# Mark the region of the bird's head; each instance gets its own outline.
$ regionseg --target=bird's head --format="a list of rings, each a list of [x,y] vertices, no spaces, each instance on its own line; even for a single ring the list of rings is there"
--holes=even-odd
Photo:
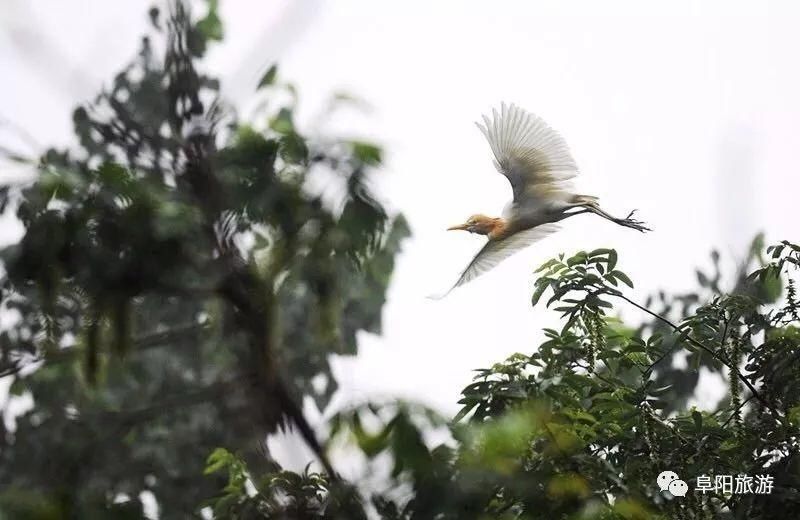
[[[479,214],[477,214],[469,217],[465,223],[447,228],[450,230],[464,230],[469,232],[483,235],[487,235],[494,230],[498,223],[498,219]]]

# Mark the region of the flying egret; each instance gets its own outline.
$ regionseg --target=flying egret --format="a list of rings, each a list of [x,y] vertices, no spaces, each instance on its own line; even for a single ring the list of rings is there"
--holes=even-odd
[[[564,139],[540,118],[512,104],[507,106],[503,102],[499,113],[493,109],[491,118],[483,116],[484,124],[476,123],[488,141],[494,156],[495,168],[510,181],[514,198],[504,209],[501,217],[490,217],[480,214],[470,216],[465,223],[447,229],[462,230],[487,236],[487,242],[468,265],[449,292],[492,269],[513,254],[558,230],[558,222],[572,216],[583,213],[593,213],[617,224],[643,232],[649,230],[642,222],[632,219],[633,211],[625,218],[616,218],[599,208],[597,197],[575,194],[569,181],[578,174],[577,166]]]

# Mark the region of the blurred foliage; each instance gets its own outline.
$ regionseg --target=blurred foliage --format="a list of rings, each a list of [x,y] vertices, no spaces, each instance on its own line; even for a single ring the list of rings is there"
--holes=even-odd
[[[2,186],[0,206],[14,211],[26,230],[21,242],[2,251],[2,310],[14,323],[0,332],[0,375],[13,379],[4,412],[9,429],[0,422],[0,511],[12,518],[141,518],[140,494],[152,492],[162,518],[185,518],[196,514],[201,503],[224,480],[203,477],[203,460],[217,445],[236,449],[254,469],[273,467],[265,452],[265,435],[284,423],[296,428],[317,452],[315,437],[299,410],[305,396],[324,409],[337,386],[329,364],[329,354],[354,355],[358,331],[381,333],[381,312],[397,252],[409,231],[402,216],[390,217],[369,191],[369,178],[380,163],[380,149],[372,144],[304,135],[294,122],[298,94],[271,68],[256,92],[263,105],[246,124],[218,97],[219,82],[196,69],[209,44],[224,37],[216,1],[209,1],[202,17],[193,17],[182,3],[171,3],[168,14],[151,8],[152,35],[144,38],[138,55],[93,102],[75,109],[73,118],[79,149],[47,151],[36,163],[37,180],[24,186]],[[310,186],[323,184],[339,188],[336,202],[325,201]],[[33,408],[14,418],[11,405],[20,395],[33,399]]]
[[[800,307],[795,286],[800,260],[800,246],[785,241],[765,250],[759,236],[739,270],[730,291],[724,291],[721,272],[699,275],[700,290],[676,297],[658,296],[667,311],[660,315],[636,303],[626,293],[634,284],[618,266],[617,252],[609,248],[555,258],[542,265],[533,292],[534,306],[543,300],[564,318],[561,330],[545,329],[545,339],[532,354],[518,354],[477,373],[474,382],[462,390],[462,411],[449,423],[425,408],[404,403],[371,403],[338,413],[330,422],[332,445],[360,452],[378,479],[363,477],[358,501],[340,500],[347,488],[320,475],[289,473],[275,469],[258,478],[232,454],[223,465],[218,454],[209,459],[209,472],[229,465],[257,484],[250,490],[229,487],[211,502],[224,518],[245,518],[230,512],[255,511],[263,518],[360,518],[367,515],[387,519],[701,519],[720,518],[781,519],[800,517],[800,469],[798,462],[800,414]],[[695,490],[700,475],[769,475],[774,479],[772,493],[702,493]],[[686,409],[685,400],[696,394],[699,369],[721,374],[727,383],[727,394],[712,410]],[[655,478],[664,470],[674,471],[689,483],[689,494],[679,498],[659,489]],[[628,326],[613,315],[623,306],[638,307],[648,319],[639,327]],[[671,361],[678,355],[688,356],[690,367],[679,369]],[[430,433],[444,430],[450,435],[443,443]],[[711,259],[718,270],[719,256],[714,252]],[[694,377],[672,377],[677,370]]]

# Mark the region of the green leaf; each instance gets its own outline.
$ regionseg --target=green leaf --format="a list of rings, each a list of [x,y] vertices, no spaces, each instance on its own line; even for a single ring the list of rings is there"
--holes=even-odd
[[[800,426],[800,405],[790,408],[787,417],[790,423],[795,427]]]
[[[465,405],[455,416],[452,421],[454,423],[458,423],[467,415],[477,406],[478,406],[479,402],[478,401]]]
[[[567,265],[571,267],[576,265],[582,263],[586,262],[587,258],[587,253],[584,251],[580,251],[573,256],[567,260]]]
[[[699,411],[695,410],[694,409],[691,413],[692,417],[693,420],[697,431],[702,431],[703,419],[702,415]]]
[[[548,284],[538,284],[535,290],[532,297],[531,304],[532,306],[536,306],[546,289],[548,288]]]
[[[625,358],[629,359],[632,362],[636,365],[640,366],[644,366],[649,365],[649,361],[645,353],[638,352],[629,352],[625,354]]]
[[[603,256],[607,255],[614,250],[607,248],[599,248],[590,252],[588,255],[589,258],[594,258]]]
[[[308,148],[303,138],[293,131],[283,136],[280,141],[282,156],[287,160],[294,163],[304,163],[308,157]]]
[[[20,396],[29,388],[23,378],[15,378],[8,391],[9,394],[13,396]]]
[[[257,85],[257,89],[259,89],[274,84],[277,74],[278,69],[277,64],[273,64],[264,74]]]
[[[538,273],[543,271],[558,263],[559,262],[557,259],[553,258],[554,259],[550,259],[544,263],[538,268],[534,271],[534,273]]]
[[[382,151],[380,147],[371,143],[358,141],[353,141],[351,144],[353,148],[353,154],[358,160],[365,164],[373,166],[378,166],[382,161]]]
[[[276,116],[269,122],[270,129],[280,134],[285,135],[294,132],[294,126],[291,109],[286,108],[282,108]]]
[[[133,189],[135,186],[133,182],[134,178],[126,168],[117,163],[109,161],[104,163],[98,168],[97,173],[98,178],[102,183],[104,188],[112,192],[128,199],[133,196]]]
[[[597,419],[591,414],[587,412],[580,410],[565,410],[564,414],[577,421],[582,421],[591,424],[598,423]]]
[[[624,273],[623,272],[618,270],[613,270],[610,274],[627,285],[628,287],[633,288],[633,283],[629,277]]]
[[[783,283],[779,273],[772,271],[765,271],[766,274],[761,278],[761,295],[765,303],[775,303],[781,295],[783,291]]]
[[[699,369],[702,359],[702,355],[701,351],[698,350],[694,352],[694,353],[690,355],[691,359],[691,361],[690,365],[694,371],[700,370]]]
[[[616,251],[612,249],[611,249],[608,254],[608,271],[613,271],[615,267],[617,264],[618,259],[618,255]]]
[[[233,456],[230,452],[223,448],[216,448],[209,456],[206,462],[206,466],[204,470],[204,474],[207,475],[214,473],[225,467],[233,460]]]
[[[209,11],[205,18],[204,18],[197,23],[197,28],[200,32],[207,40],[220,41],[223,39],[223,27],[222,22],[217,13],[217,0],[209,0]]]

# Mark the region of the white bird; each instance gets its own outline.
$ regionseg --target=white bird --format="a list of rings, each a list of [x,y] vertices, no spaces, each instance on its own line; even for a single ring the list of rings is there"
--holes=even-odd
[[[487,236],[487,242],[468,265],[452,288],[445,294],[487,272],[512,255],[559,229],[558,222],[574,215],[591,212],[620,225],[641,231],[649,230],[641,222],[632,219],[633,211],[624,219],[614,217],[599,208],[597,197],[574,194],[570,180],[578,174],[577,166],[564,139],[540,118],[514,105],[502,105],[499,113],[493,109],[491,119],[483,115],[483,124],[476,123],[488,141],[493,154],[495,168],[510,181],[514,198],[504,209],[501,217],[490,217],[479,214],[470,216],[465,223],[447,229],[462,230]]]

